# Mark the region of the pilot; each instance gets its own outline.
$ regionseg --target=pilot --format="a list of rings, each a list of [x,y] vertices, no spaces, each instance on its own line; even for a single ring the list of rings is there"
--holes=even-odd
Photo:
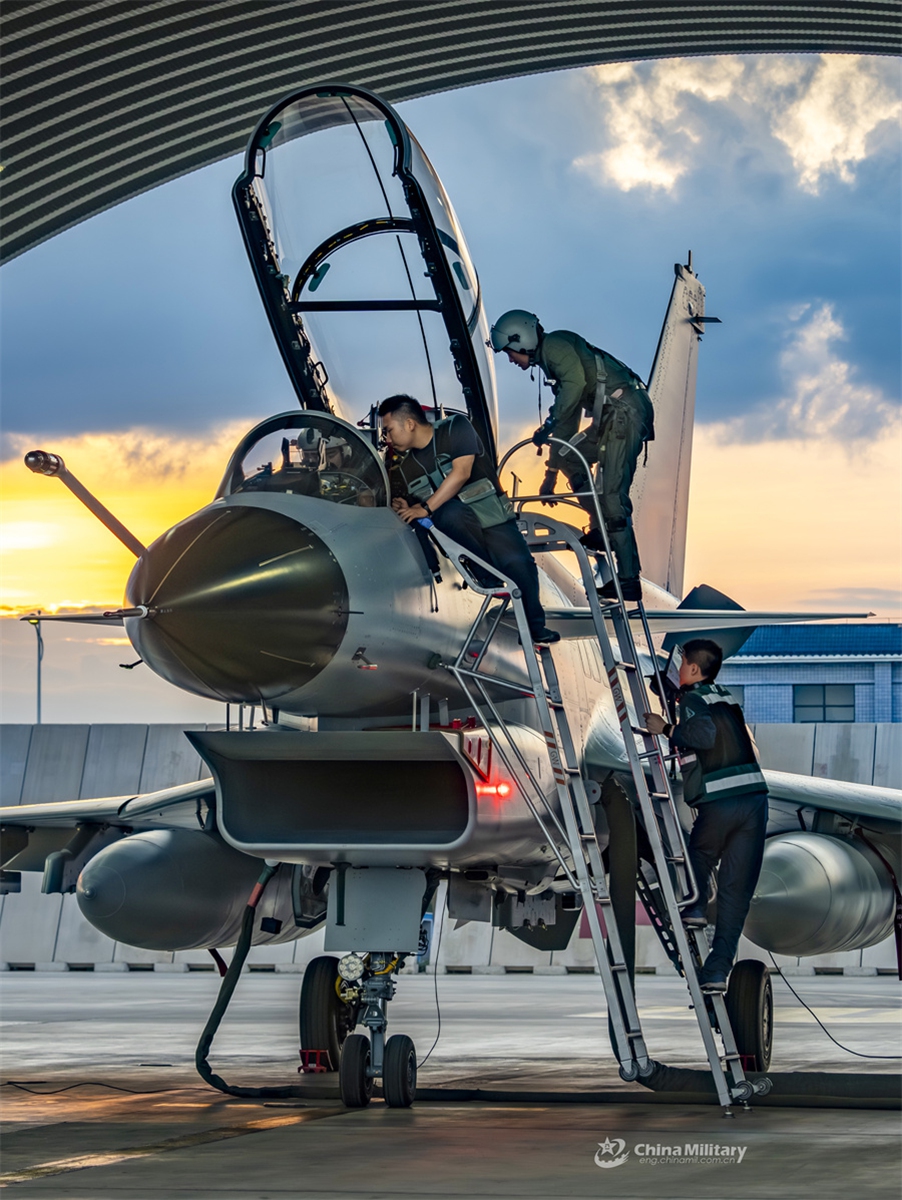
[[[317,497],[321,495],[320,484],[320,474],[324,461],[325,440],[320,432],[313,427],[300,430],[295,443],[300,459],[300,464],[296,471],[297,477],[293,482],[293,488],[298,494]],[[285,449],[283,445],[283,459],[285,456]]]
[[[536,644],[552,644],[561,636],[546,627],[544,611],[540,602],[537,568],[474,427],[462,414],[454,414],[431,425],[418,401],[406,395],[396,395],[383,400],[378,410],[389,449],[386,457],[392,486],[392,507],[407,524],[429,516],[439,530],[513,580],[520,589],[532,639]]]
[[[709,639],[692,639],[683,645],[677,701],[678,723],[668,725],[659,714],[645,713],[646,728],[654,734],[665,734],[679,754],[686,803],[698,810],[687,848],[699,891],[699,900],[682,914],[686,927],[705,927],[710,876],[719,862],[714,940],[699,976],[702,992],[724,992],[762,864],[768,813],[767,785],[758,763],[756,749],[740,708],[730,691],[714,682],[722,664],[722,648]]]
[[[490,344],[495,353],[505,352],[510,362],[525,370],[537,365],[553,384],[554,402],[545,423],[532,435],[537,447],[547,443],[551,435],[574,444],[591,466],[597,462],[601,468],[600,506],[611,546],[615,554],[622,595],[628,600],[641,600],[640,561],[632,523],[632,505],[629,493],[641,448],[654,438],[654,411],[644,383],[628,366],[575,333],[563,329],[546,334],[536,315],[522,310],[511,310],[502,315],[491,329]],[[552,445],[539,495],[553,496],[559,470],[563,470],[573,492],[587,492],[591,485],[579,460],[558,445]],[[579,501],[590,515],[590,528],[581,540],[591,550],[604,550],[604,539],[597,527],[595,504],[589,495]],[[601,596],[612,599],[616,596],[613,581],[601,588]],[[583,432],[577,433],[583,411],[592,419]]]
[[[323,473],[320,478],[321,495],[325,498],[338,503],[353,503],[361,507],[375,507],[375,498],[373,491],[364,485],[360,479],[350,471],[353,454],[352,448],[346,439],[336,434],[324,439],[324,460]]]

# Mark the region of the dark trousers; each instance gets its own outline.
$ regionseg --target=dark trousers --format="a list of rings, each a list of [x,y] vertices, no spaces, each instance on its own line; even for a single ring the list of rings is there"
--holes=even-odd
[[[440,531],[487,562],[495,566],[517,585],[521,592],[531,635],[537,636],[545,627],[545,614],[539,599],[539,585],[537,568],[524,538],[513,519],[487,529],[481,527],[475,515],[462,501],[455,497],[441,505],[433,515],[434,523]]]
[[[597,445],[584,440],[578,447],[590,464],[597,461],[601,469],[600,505],[611,547],[617,559],[617,573],[621,578],[637,579],[640,574],[640,560],[632,522],[632,504],[630,492],[646,429],[644,413],[636,404],[610,403],[606,408]],[[549,467],[563,470],[573,491],[586,491],[590,485],[582,465],[571,454],[569,462],[565,449],[555,445],[555,454],[549,457]],[[589,514],[592,529],[597,525],[596,508],[591,498],[587,497],[579,501]]]
[[[768,797],[765,791],[703,802],[699,806],[688,844],[689,856],[700,892],[699,908],[703,910],[712,873],[720,862],[717,877],[717,913],[714,938],[706,968],[727,973],[731,969],[744,923],[761,869],[768,812]]]

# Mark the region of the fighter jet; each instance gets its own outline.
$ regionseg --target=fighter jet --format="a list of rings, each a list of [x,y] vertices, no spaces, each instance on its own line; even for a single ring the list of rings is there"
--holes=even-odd
[[[42,869],[45,892],[75,892],[87,921],[115,940],[156,950],[219,949],[295,940],[325,926],[325,954],[308,965],[302,991],[301,1042],[309,1069],[339,1069],[346,1103],[364,1105],[380,1075],[388,1104],[407,1106],[415,1094],[416,1052],[405,1034],[384,1040],[387,1008],[405,961],[421,951],[421,920],[443,879],[452,918],[492,922],[537,948],[564,949],[573,933],[582,902],[566,857],[554,852],[525,780],[558,818],[555,773],[505,592],[480,589],[420,530],[405,525],[394,512],[375,405],[392,392],[415,394],[435,421],[457,411],[468,416],[493,461],[500,455],[494,374],[478,277],[452,205],[423,150],[396,111],[373,93],[340,83],[300,89],[267,112],[254,131],[232,197],[251,267],[300,408],[265,418],[239,442],[211,502],[145,547],[78,483],[56,454],[36,450],[25,458],[31,470],[62,479],[137,555],[122,609],[79,618],[122,625],[141,660],[175,687],[238,707],[238,728],[188,735],[211,769],[211,778],[151,794],[2,809],[4,875]],[[901,793],[768,771],[771,813],[764,869],[745,932],[759,947],[784,954],[808,955],[873,946],[893,930],[900,863]],[[846,614],[749,613],[711,587],[697,588],[681,601],[697,355],[706,324],[705,292],[690,263],[678,265],[648,383],[659,431],[637,486],[637,534],[646,568],[637,650],[643,675],[662,674],[681,636],[704,633],[734,651],[757,625]],[[635,780],[617,708],[625,702],[605,666],[588,616],[586,580],[572,572],[572,554],[540,555],[542,598],[551,624],[565,636],[551,653],[605,865],[628,888],[616,911],[617,924],[631,921],[635,888],[651,904],[649,855],[634,805]],[[728,996],[741,1052],[764,1071],[770,1059],[772,1002],[764,964],[749,960],[735,967]],[[487,704],[475,706],[465,672],[479,670]],[[514,494],[521,516],[538,510]]]

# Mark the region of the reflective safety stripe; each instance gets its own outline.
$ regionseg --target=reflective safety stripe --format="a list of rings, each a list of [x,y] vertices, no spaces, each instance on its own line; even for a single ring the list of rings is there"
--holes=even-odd
[[[709,793],[728,790],[737,787],[743,787],[753,784],[760,784],[763,789],[766,785],[761,771],[753,770],[743,774],[727,776],[723,778],[704,781],[704,792]]]
[[[730,692],[719,685],[711,685],[712,689],[711,691],[704,690],[697,688],[693,690],[692,695],[702,700],[707,704],[711,705],[721,703],[735,704],[735,700]]]

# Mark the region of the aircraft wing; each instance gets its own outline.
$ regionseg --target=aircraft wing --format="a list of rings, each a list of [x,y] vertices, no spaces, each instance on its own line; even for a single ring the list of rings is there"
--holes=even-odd
[[[677,609],[667,610],[645,609],[651,634],[694,633],[717,629],[744,628],[778,624],[847,619],[864,619],[872,613],[835,613],[760,612],[738,609]],[[564,638],[577,638],[594,637],[591,611],[588,607],[546,608],[547,624]]]
[[[140,795],[113,797],[0,807],[0,827],[25,825],[34,826],[72,827],[83,822],[112,824],[130,827],[137,825],[156,825],[163,813],[176,806],[203,799],[215,791],[212,777],[202,780]]]
[[[867,824],[877,819],[882,826],[886,821],[896,826],[902,822],[902,790],[878,786],[851,783],[764,769],[770,798],[802,807],[826,810],[864,819]]]

